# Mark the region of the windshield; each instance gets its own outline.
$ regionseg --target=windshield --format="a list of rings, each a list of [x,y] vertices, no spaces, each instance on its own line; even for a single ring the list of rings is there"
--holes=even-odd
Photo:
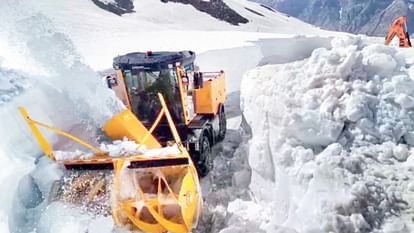
[[[154,122],[158,114],[161,109],[161,105],[158,98],[157,93],[162,93],[166,101],[174,121],[178,123],[184,122],[183,117],[182,107],[180,99],[179,90],[176,78],[175,71],[172,69],[167,69],[156,71],[137,70],[131,69],[133,70],[124,70],[124,75],[130,97],[132,110],[144,124],[148,127]]]

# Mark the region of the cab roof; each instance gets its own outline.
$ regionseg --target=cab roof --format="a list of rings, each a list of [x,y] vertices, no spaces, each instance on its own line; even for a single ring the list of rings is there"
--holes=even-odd
[[[115,57],[113,60],[113,65],[115,69],[126,69],[133,70],[131,69],[154,70],[167,69],[171,64],[174,68],[177,62],[184,66],[193,63],[195,59],[195,53],[192,51],[188,51],[172,52],[163,51],[159,52],[145,52],[147,53],[139,52],[135,52]]]

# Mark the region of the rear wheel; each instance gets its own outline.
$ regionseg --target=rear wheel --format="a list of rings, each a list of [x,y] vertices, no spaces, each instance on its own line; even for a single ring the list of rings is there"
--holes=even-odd
[[[218,133],[217,141],[221,141],[224,140],[226,132],[226,129],[227,125],[225,112],[224,107],[225,106],[221,105],[219,115],[219,135]]]
[[[209,141],[208,133],[205,132],[200,138],[199,143],[200,148],[199,152],[196,153],[197,156],[196,165],[197,170],[200,177],[204,177],[208,174],[212,167],[212,163],[210,161],[212,151],[211,148],[210,139]]]

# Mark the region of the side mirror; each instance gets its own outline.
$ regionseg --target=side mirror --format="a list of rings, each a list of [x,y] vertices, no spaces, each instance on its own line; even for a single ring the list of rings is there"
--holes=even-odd
[[[193,80],[194,85],[194,89],[199,89],[203,88],[203,74],[200,72],[195,72],[194,75],[194,82]]]

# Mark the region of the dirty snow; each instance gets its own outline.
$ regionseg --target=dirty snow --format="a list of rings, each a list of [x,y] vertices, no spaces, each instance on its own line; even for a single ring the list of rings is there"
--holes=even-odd
[[[263,232],[414,232],[412,220],[414,160],[412,156],[414,141],[413,95],[414,91],[414,67],[399,49],[378,44],[367,45],[364,37],[335,38],[332,42],[332,49],[316,49],[308,59],[291,63],[259,67],[247,73],[243,80],[241,90],[241,104],[243,113],[252,131],[252,137],[249,143],[249,162],[252,172],[250,187],[253,194],[250,201],[235,200],[226,209],[233,214],[228,223],[234,225],[220,232],[245,232],[233,226],[249,220],[249,227]]]

